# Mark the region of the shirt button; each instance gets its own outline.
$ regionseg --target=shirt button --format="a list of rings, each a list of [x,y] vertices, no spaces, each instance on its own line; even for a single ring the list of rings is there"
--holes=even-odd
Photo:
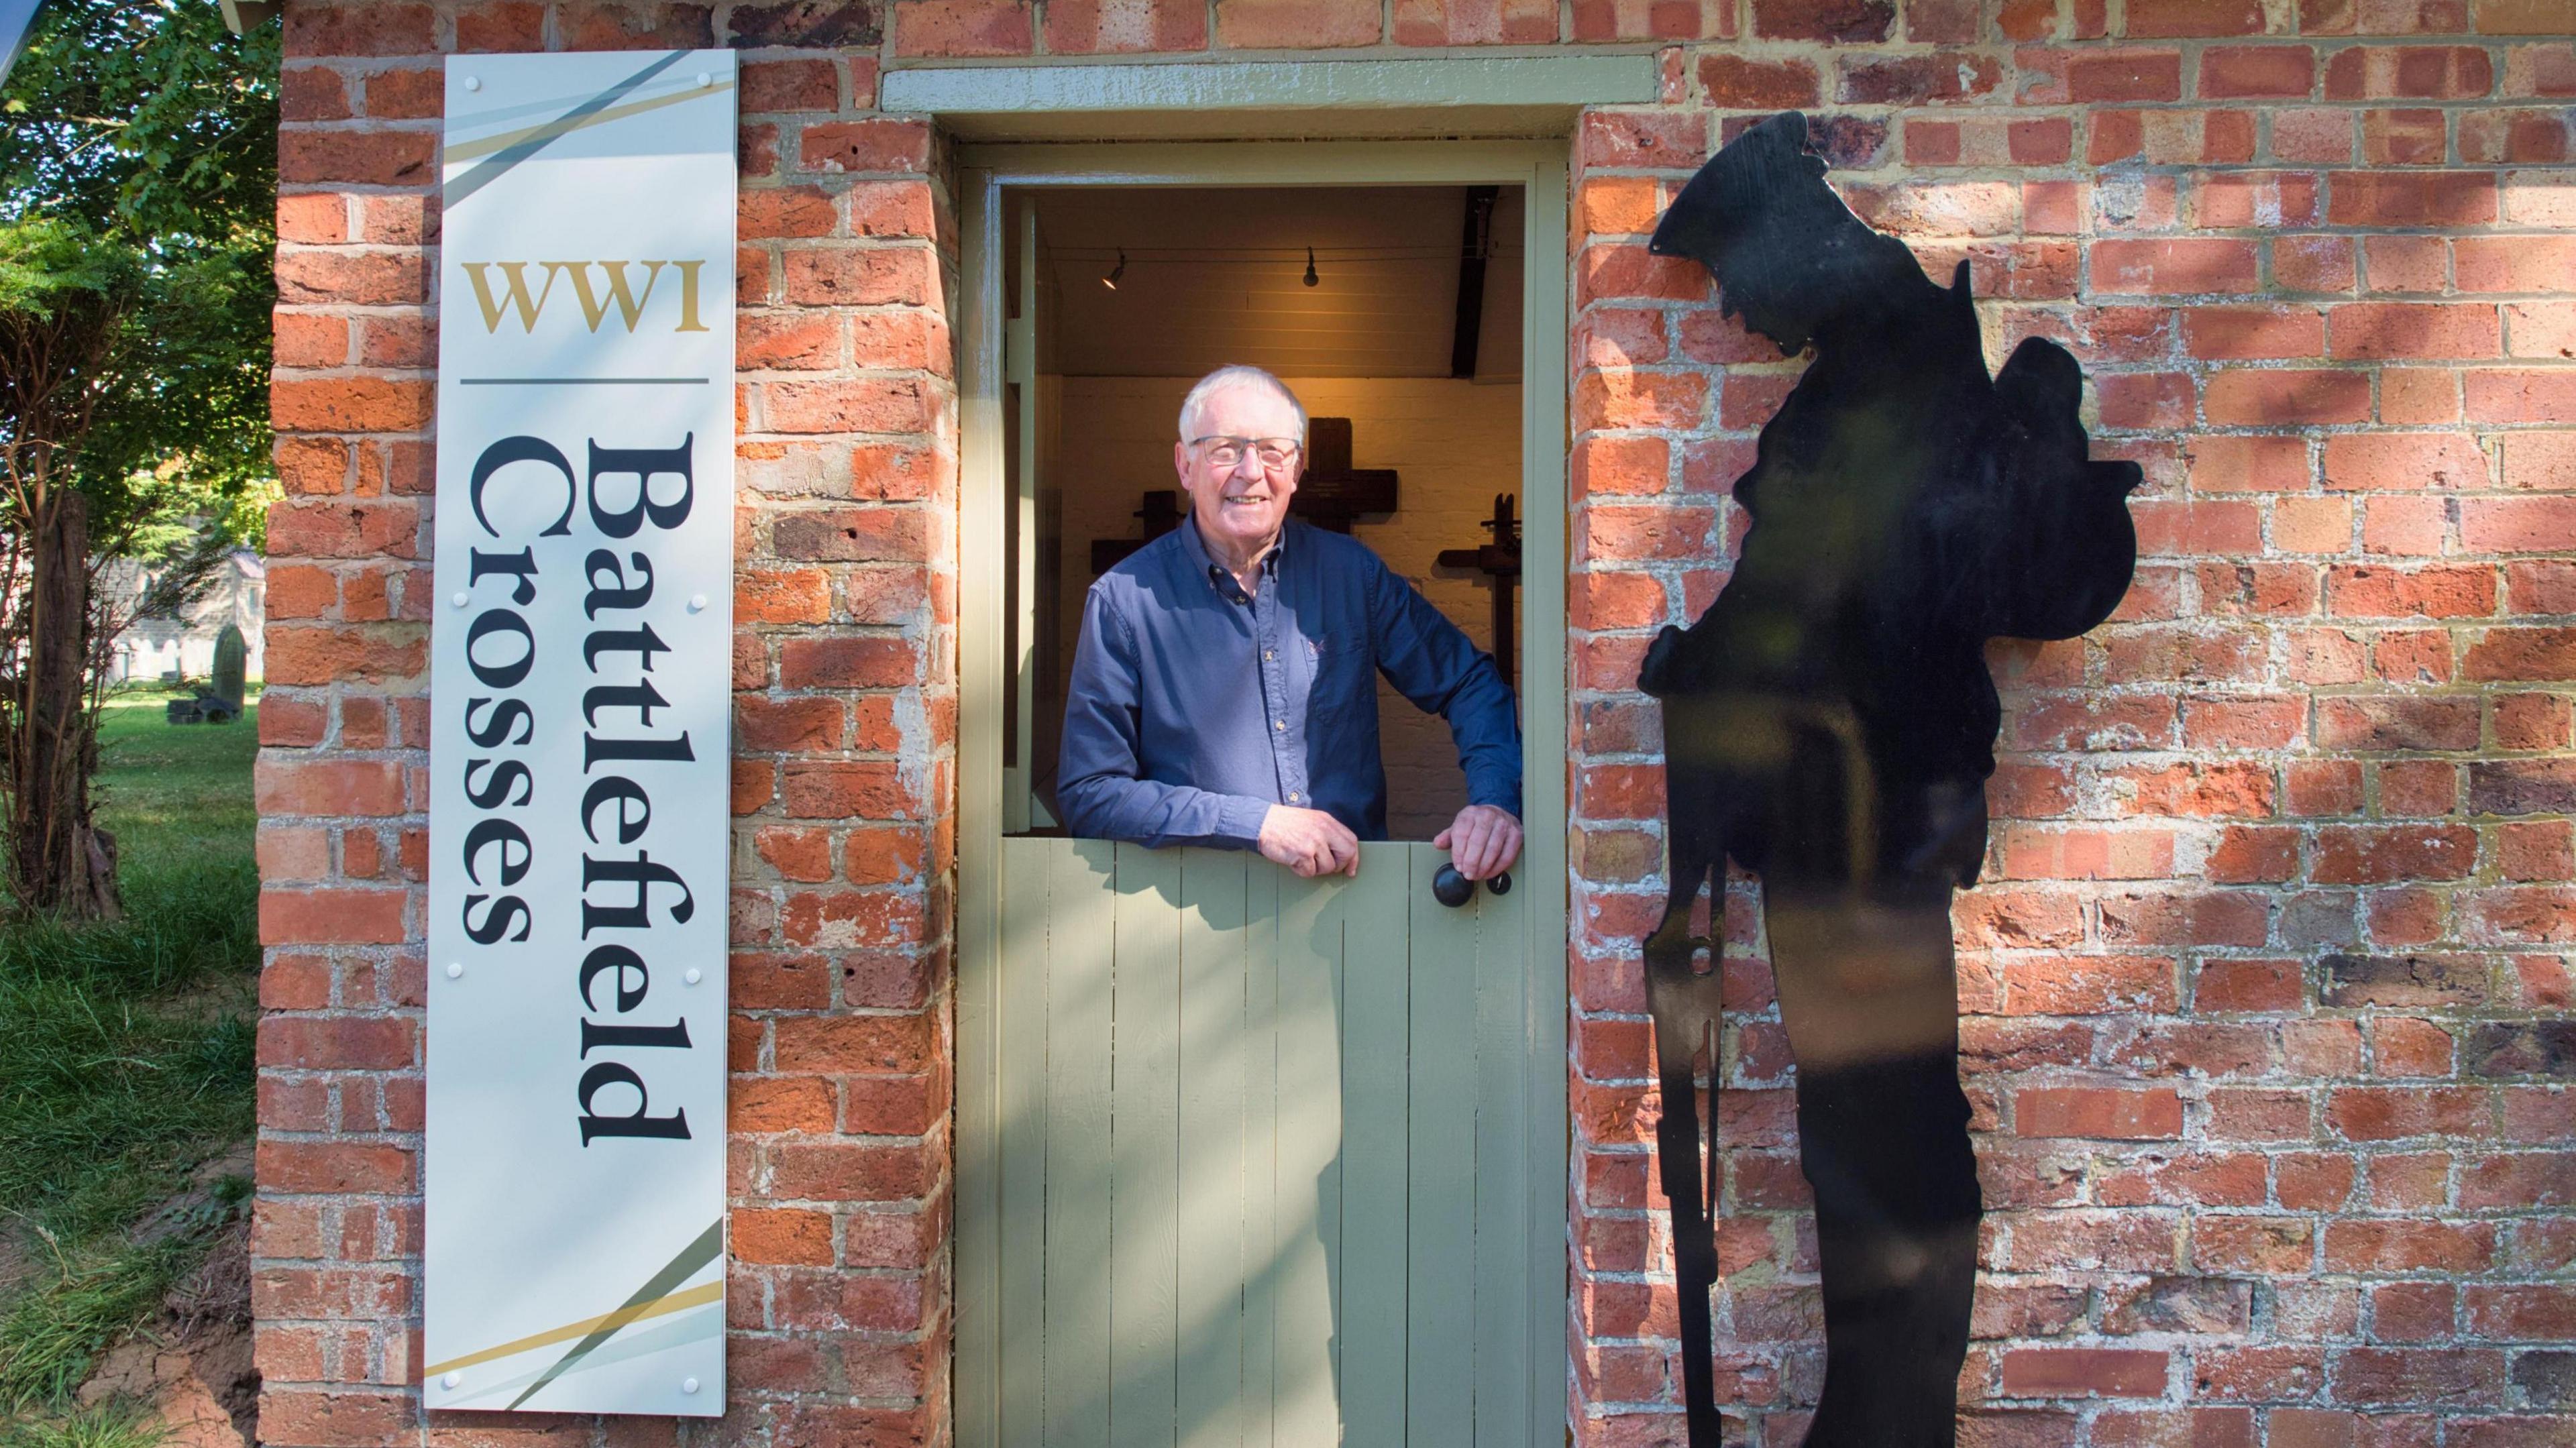
[[[1271,650],[1265,650],[1263,654],[1265,661],[1275,660],[1275,652]]]
[[[1294,803],[1298,801],[1300,797],[1299,793],[1295,791],[1290,791],[1287,796],[1289,802]]]
[[[1274,720],[1274,730],[1284,731],[1285,725],[1284,720]]]

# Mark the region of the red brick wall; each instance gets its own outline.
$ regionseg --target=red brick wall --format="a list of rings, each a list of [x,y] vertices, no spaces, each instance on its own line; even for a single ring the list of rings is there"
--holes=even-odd
[[[913,56],[1619,43],[1659,46],[1665,103],[1585,117],[1576,142],[1574,1208],[1572,1412],[1583,1444],[1677,1442],[1670,1288],[1648,1147],[1655,1114],[1634,946],[1659,898],[1654,722],[1628,684],[1652,627],[1697,612],[1723,580],[1731,480],[1795,369],[1717,318],[1703,273],[1643,253],[1658,204],[1734,123],[1789,104],[1813,110],[1853,204],[1939,265],[1970,255],[1998,349],[2031,332],[2065,340],[2096,380],[2099,448],[2142,462],[2139,581],[2116,621],[2076,644],[1996,650],[2009,701],[1989,882],[1959,905],[1968,1068],[1992,1213],[1966,1397],[1988,1448],[2561,1448],[2576,1440],[2576,1036],[2569,1033],[2576,656],[2576,49],[2564,0],[1113,0],[700,3],[289,1],[275,411],[280,435],[261,787],[266,973],[256,1299],[271,1444],[672,1441],[668,1421],[421,1419],[415,1394],[422,824],[437,54],[457,50],[732,44],[744,49],[732,1413],[721,1439],[797,1445],[945,1440],[954,688],[953,223],[932,128],[873,113],[878,73]],[[1782,1047],[1743,897],[1718,1111],[1727,1144],[1720,1365],[1751,1443],[1790,1446],[1821,1366]]]

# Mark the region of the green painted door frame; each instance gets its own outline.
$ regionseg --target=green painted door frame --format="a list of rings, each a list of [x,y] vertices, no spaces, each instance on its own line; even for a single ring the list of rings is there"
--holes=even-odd
[[[995,1162],[1003,1104],[996,1046],[1002,919],[1004,570],[972,561],[1003,558],[1007,496],[1002,353],[1006,194],[1015,189],[1065,186],[1358,186],[1500,184],[1527,187],[1522,355],[1524,556],[1520,678],[1524,729],[1526,855],[1516,873],[1529,891],[1527,984],[1519,1033],[1528,1103],[1531,1448],[1564,1442],[1568,1254],[1566,1000],[1567,166],[1573,113],[1580,104],[1652,99],[1652,57],[1615,56],[1627,69],[1538,79],[1556,90],[1526,100],[1516,113],[1513,87],[1534,84],[1527,57],[1445,61],[1435,82],[1446,94],[1499,95],[1506,104],[1478,109],[1519,116],[1519,133],[1552,132],[1552,140],[1138,142],[1126,144],[970,143],[962,148],[957,1334],[954,1336],[958,1441],[962,1448],[998,1448],[1002,1215]],[[1125,86],[1093,79],[1082,93],[1114,103],[1069,106],[1101,113],[1097,134],[1241,134],[1232,127],[1296,108],[1300,78],[1273,73],[1245,112],[1158,116],[1151,126],[1134,125],[1138,97],[1168,87],[1175,107],[1207,99],[1186,77],[1150,76]],[[1374,107],[1347,97],[1372,86],[1329,74],[1347,66],[1414,67],[1427,79],[1429,62],[1319,62],[1265,66],[1272,73],[1305,72],[1318,104],[1342,128],[1368,125],[1372,110],[1386,127],[1378,135],[1418,127],[1421,108],[1381,95]],[[1080,115],[1042,117],[1024,130],[994,120],[1009,72],[944,83],[967,131],[1060,135]],[[1457,67],[1497,66],[1494,90],[1462,89]],[[1202,70],[1199,66],[1072,67],[1142,73]],[[1372,82],[1380,93],[1414,83],[1401,74]],[[889,77],[889,105],[912,90]]]

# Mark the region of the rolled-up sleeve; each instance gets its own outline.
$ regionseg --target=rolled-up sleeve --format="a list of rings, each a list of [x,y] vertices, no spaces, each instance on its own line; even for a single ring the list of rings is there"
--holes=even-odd
[[[1152,846],[1213,845],[1247,848],[1256,846],[1269,801],[1144,778],[1141,742],[1144,684],[1134,626],[1105,580],[1089,590],[1070,679],[1061,745],[1057,800],[1074,837],[1136,841]]]
[[[1456,744],[1471,803],[1497,806],[1520,818],[1522,811],[1522,749],[1514,696],[1491,658],[1407,581],[1379,563],[1371,582],[1370,613],[1379,667],[1390,682],[1418,708],[1445,718]]]

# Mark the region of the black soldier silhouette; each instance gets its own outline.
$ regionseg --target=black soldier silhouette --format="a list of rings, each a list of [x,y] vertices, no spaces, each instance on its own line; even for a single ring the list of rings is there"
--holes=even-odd
[[[1644,953],[1663,1107],[1657,1147],[1673,1220],[1690,1444],[1718,1448],[1710,1369],[1715,1152],[1703,1159],[1693,1057],[1714,1053],[1720,1010],[1716,947],[1692,930],[1703,886],[1716,913],[1727,859],[1758,876],[1782,1022],[1795,1057],[1803,1171],[1815,1195],[1827,1372],[1806,1448],[1945,1448],[1955,1442],[1956,1380],[1967,1348],[1981,1204],[1958,1065],[1951,891],[1975,883],[1987,842],[1985,793],[2001,711],[1982,653],[1989,637],[2069,639],[2107,618],[2130,583],[2136,545],[2125,496],[2142,478],[2135,463],[2089,461],[2075,359],[2047,340],[2025,340],[1990,380],[1963,261],[1948,290],[1929,281],[1903,243],[1870,230],[1825,183],[1800,113],[1754,125],[1709,159],[1660,221],[1651,250],[1700,260],[1717,278],[1722,308],[1793,355],[1813,344],[1814,359],[1760,436],[1756,463],[1733,487],[1753,523],[1729,583],[1696,624],[1663,630],[1646,656],[1639,686],[1661,701],[1666,757],[1670,902]]]

